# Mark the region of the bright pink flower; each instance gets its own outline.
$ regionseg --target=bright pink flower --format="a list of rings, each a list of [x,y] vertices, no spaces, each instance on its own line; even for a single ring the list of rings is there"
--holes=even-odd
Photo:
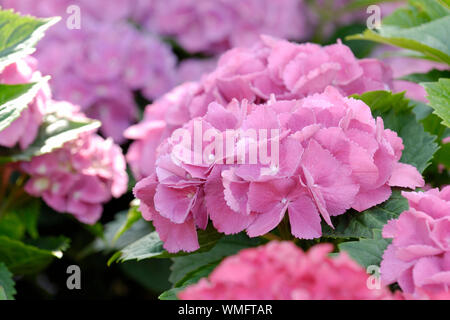
[[[252,48],[235,48],[222,55],[214,71],[203,76],[200,82],[181,85],[159,99],[153,105],[146,107],[152,111],[147,112],[143,122],[126,133],[126,137],[137,140],[131,147],[127,157],[134,172],[140,172],[138,179],[151,174],[156,156],[149,156],[150,150],[155,150],[161,142],[161,136],[153,134],[146,135],[142,129],[153,125],[156,120],[166,124],[165,137],[191,119],[205,115],[211,102],[225,106],[235,99],[239,101],[246,99],[253,104],[264,104],[273,96],[278,100],[298,99],[314,93],[322,93],[327,86],[331,85],[338,89],[342,95],[347,95],[374,90],[390,89],[392,78],[390,69],[382,63],[374,59],[357,60],[348,47],[339,43],[324,47],[313,44],[297,44],[263,35]],[[139,158],[145,154],[145,161]],[[141,134],[137,128],[142,127]],[[157,112],[158,116],[150,115]]]
[[[397,220],[390,220],[383,230],[383,237],[388,238],[393,238],[393,242],[388,247],[384,254],[381,266],[382,280],[388,283],[397,282],[405,293],[413,294],[419,297],[423,290],[433,295],[448,292],[450,287],[450,187],[446,186],[440,191],[436,189],[432,189],[426,192],[402,192],[403,196],[408,199],[410,208],[402,213]]]
[[[333,250],[331,244],[323,244],[315,246],[305,253],[293,244],[289,242],[272,242],[261,247],[242,250],[239,254],[226,258],[212,273],[207,279],[202,279],[196,284],[190,286],[179,293],[179,298],[186,300],[341,300],[369,300],[396,299],[387,288],[375,289],[369,289],[367,285],[368,275],[361,266],[357,264],[344,253],[332,258],[327,255]]]
[[[22,111],[19,117],[15,120],[5,129],[0,134],[0,146],[13,147],[18,143],[21,149],[25,149],[35,140],[39,127],[42,122],[47,105],[51,98],[51,93],[48,84],[43,80],[40,72],[36,71],[36,60],[30,57],[26,58],[11,64],[4,68],[0,73],[0,83],[5,84],[21,84],[42,81],[41,87],[33,100],[26,109]]]
[[[120,197],[127,189],[128,177],[126,173],[126,164],[120,148],[109,139],[105,140],[94,133],[85,133],[78,139],[67,143],[61,148],[50,153],[35,157],[31,161],[22,163],[21,168],[31,176],[25,187],[26,191],[33,196],[42,197],[47,204],[57,211],[72,214],[81,222],[91,224],[95,223],[100,217],[102,213],[102,204],[108,201],[113,197]]]
[[[361,211],[387,200],[391,194],[391,185],[412,188],[423,186],[424,182],[419,172],[412,166],[400,162],[403,146],[401,138],[394,132],[384,128],[381,118],[374,119],[368,106],[361,101],[343,97],[334,87],[328,87],[323,94],[316,94],[300,100],[278,101],[274,98],[264,105],[253,104],[244,99],[241,103],[235,99],[225,107],[216,102],[210,103],[205,115],[191,120],[159,144],[155,158],[145,158],[154,161],[154,173],[136,185],[135,194],[141,201],[145,218],[154,221],[164,220],[164,224],[156,224],[156,230],[164,236],[165,248],[173,253],[180,250],[188,251],[199,248],[192,235],[196,228],[205,228],[209,218],[217,230],[226,234],[233,234],[246,230],[248,235],[252,237],[263,235],[276,228],[285,217],[290,222],[292,234],[296,237],[309,239],[321,237],[321,217],[332,227],[331,217],[343,214],[351,208]],[[171,239],[170,228],[175,224],[179,228],[189,229],[189,238],[191,242],[179,240],[181,233],[177,233],[175,239]],[[161,140],[166,129],[161,121],[154,118],[147,135],[155,129]]]

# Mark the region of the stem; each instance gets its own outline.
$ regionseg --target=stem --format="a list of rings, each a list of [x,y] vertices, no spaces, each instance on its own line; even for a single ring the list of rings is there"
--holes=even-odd
[[[276,235],[271,233],[269,233],[264,235],[261,237],[270,241],[281,241],[282,239]]]
[[[280,234],[281,239],[290,241],[294,240],[294,238],[291,233],[288,217],[287,213],[285,216],[278,226],[278,230]]]

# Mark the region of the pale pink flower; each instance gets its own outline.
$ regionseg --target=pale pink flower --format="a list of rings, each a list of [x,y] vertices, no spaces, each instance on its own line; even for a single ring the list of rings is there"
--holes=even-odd
[[[25,187],[26,192],[35,197],[41,197],[50,207],[59,212],[73,214],[79,221],[89,224],[94,224],[101,216],[103,210],[101,206],[113,197],[119,197],[127,191],[128,177],[126,171],[126,164],[120,147],[114,144],[111,139],[105,140],[96,134],[87,132],[77,139],[66,143],[62,148],[40,156],[34,157],[31,161],[21,163],[21,169],[31,176]]]
[[[440,191],[436,189],[432,189],[425,192],[402,192],[403,196],[408,199],[409,209],[403,212],[398,219],[390,220],[383,230],[383,237],[388,238],[394,238],[384,253],[381,268],[382,280],[388,284],[397,282],[405,293],[420,297],[422,291],[426,291],[432,295],[449,292],[450,280],[450,187],[446,186]]]
[[[208,278],[203,278],[196,284],[189,286],[178,294],[179,298],[185,300],[389,300],[397,298],[385,287],[378,289],[369,289],[367,284],[368,280],[368,275],[362,267],[352,260],[343,252],[333,258],[328,256],[332,249],[332,245],[328,244],[317,245],[305,252],[290,242],[270,242],[269,244],[255,248],[245,249],[236,255],[226,258],[212,273]]]

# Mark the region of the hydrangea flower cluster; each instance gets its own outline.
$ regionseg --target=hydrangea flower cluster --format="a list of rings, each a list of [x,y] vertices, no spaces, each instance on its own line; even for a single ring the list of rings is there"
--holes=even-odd
[[[153,100],[163,94],[176,84],[176,59],[169,46],[160,41],[157,37],[140,31],[127,21],[137,9],[137,1],[120,0],[115,2],[113,6],[104,1],[79,0],[76,4],[80,9],[81,19],[80,29],[69,29],[66,25],[66,19],[47,32],[46,37],[40,42],[36,54],[41,72],[53,76],[51,81],[55,98],[68,101],[81,106],[86,115],[103,121],[102,132],[119,143],[124,141],[123,132],[137,117],[137,110],[133,93],[139,89],[147,99]],[[4,0],[0,2],[5,8],[13,8],[21,12],[42,17],[59,16],[68,17],[66,11],[74,2],[67,0],[52,0],[41,2],[25,0]]]
[[[251,0],[247,1],[231,0],[219,0],[215,1],[203,0],[167,0],[163,1],[154,1],[148,4],[146,9],[141,11],[147,12],[138,19],[149,29],[159,34],[173,36],[187,51],[196,52],[221,53],[233,47],[240,46],[250,46],[257,40],[260,33],[293,40],[300,40],[308,36],[308,16],[306,7],[302,0]]]
[[[0,146],[9,147],[13,147],[18,144],[21,149],[25,149],[35,140],[39,127],[42,122],[44,113],[46,112],[46,107],[51,98],[51,93],[48,83],[42,79],[42,74],[36,70],[37,61],[31,57],[27,57],[9,65],[0,72],[0,84],[21,84],[33,82],[40,82],[41,86],[33,101],[29,104],[27,108],[22,111],[20,117],[15,120],[4,130],[0,131]]]
[[[217,230],[226,234],[233,234],[245,230],[250,237],[264,235],[276,227],[284,218],[289,219],[292,234],[297,238],[310,239],[321,237],[321,218],[332,227],[331,217],[339,215],[351,208],[361,211],[387,200],[391,194],[391,185],[412,188],[425,185],[421,175],[413,166],[399,162],[403,148],[402,139],[393,131],[385,129],[381,118],[374,119],[368,106],[363,101],[343,97],[337,89],[330,86],[321,94],[315,94],[300,100],[277,101],[273,96],[265,105],[252,104],[245,99],[241,102],[234,100],[226,106],[213,102],[209,104],[207,113],[190,121],[182,128],[177,130],[158,147],[155,173],[140,181],[135,188],[135,196],[141,200],[141,210],[145,219],[152,220],[167,250],[171,252],[196,250],[199,246],[197,239],[196,228],[204,229],[210,219]],[[158,129],[160,134],[166,129],[163,123]],[[198,145],[198,137],[206,142]],[[230,130],[235,134],[229,140]],[[263,159],[270,154],[270,160]],[[156,125],[149,130],[155,130]]]
[[[250,103],[262,104],[269,100],[270,95],[274,95],[277,100],[302,98],[308,95],[322,92],[329,85],[336,87],[342,94],[347,95],[369,91],[389,89],[392,83],[391,69],[376,59],[356,59],[349,47],[339,43],[323,47],[312,43],[298,44],[262,35],[259,42],[250,48],[236,48],[228,51],[220,58],[216,69],[203,77],[201,81],[194,83],[187,83],[175,88],[146,109],[143,122],[128,129],[125,133],[126,138],[137,140],[130,149],[127,158],[137,178],[140,179],[153,173],[155,156],[149,155],[173,129],[181,126],[192,118],[205,115],[210,102],[217,102],[225,106],[234,98],[240,100],[247,99]],[[166,127],[163,131],[161,125]]]
[[[125,193],[127,189],[128,177],[126,173],[126,163],[120,147],[114,144],[111,138],[105,140],[91,131],[82,135],[76,140],[68,142],[61,148],[50,153],[35,157],[30,161],[21,163],[21,169],[31,176],[25,186],[26,192],[35,197],[41,197],[51,207],[58,212],[74,214],[75,218],[84,223],[93,224],[102,216],[102,204],[108,201],[113,197],[118,197]],[[64,103],[64,108],[70,107],[69,103]]]
[[[425,192],[403,192],[402,195],[409,201],[409,209],[403,212],[398,219],[389,221],[383,230],[383,237],[394,239],[385,251],[381,265],[381,272],[382,280],[388,284],[397,282],[404,292],[413,296],[421,296],[424,291],[432,295],[438,295],[450,292],[450,185],[440,190],[432,189]]]
[[[397,297],[391,294],[387,288],[369,289],[367,285],[368,276],[364,269],[348,257],[346,253],[341,253],[335,257],[331,258],[327,255],[332,251],[332,244],[323,244],[314,246],[306,253],[290,242],[272,242],[260,247],[242,250],[239,254],[226,258],[211,274],[208,279],[201,279],[197,284],[190,286],[179,293],[180,298],[186,300],[303,300],[385,300],[396,299]]]

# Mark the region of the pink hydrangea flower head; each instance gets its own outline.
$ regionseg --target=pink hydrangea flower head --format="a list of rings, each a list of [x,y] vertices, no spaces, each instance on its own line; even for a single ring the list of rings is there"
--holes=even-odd
[[[9,65],[0,72],[0,83],[5,84],[21,84],[33,82],[40,82],[41,86],[33,101],[28,104],[27,108],[22,111],[19,117],[15,120],[4,130],[0,134],[0,146],[13,147],[18,144],[21,149],[26,149],[35,139],[44,114],[48,103],[51,98],[50,88],[47,82],[43,80],[40,72],[36,71],[36,60],[31,57],[27,57]]]
[[[420,297],[422,290],[431,294],[449,293],[450,288],[450,185],[440,191],[436,189],[431,189],[425,192],[403,192],[402,195],[409,201],[409,209],[400,214],[398,219],[389,221],[383,230],[383,237],[394,239],[385,251],[381,265],[382,280],[387,284],[397,282],[405,293]]]
[[[73,214],[79,221],[89,224],[95,223],[100,217],[102,213],[102,204],[108,201],[113,197],[120,197],[127,189],[128,177],[126,173],[126,164],[120,148],[109,139],[105,140],[94,133],[84,133],[76,140],[68,142],[62,148],[40,156],[34,157],[31,161],[22,163],[21,167],[31,177],[24,188],[31,196],[42,197],[47,204],[58,212]]]
[[[357,60],[348,47],[340,43],[324,47],[314,44],[297,44],[263,35],[252,48],[235,48],[224,53],[219,60],[215,69],[195,84],[184,84],[157,100],[153,105],[146,108],[152,113],[158,108],[158,117],[146,116],[143,122],[144,127],[154,119],[166,121],[169,134],[191,119],[204,116],[207,112],[209,104],[213,102],[226,106],[235,99],[239,101],[245,99],[254,104],[266,104],[272,95],[277,100],[299,99],[311,94],[322,93],[326,87],[332,85],[342,94],[347,95],[374,90],[390,89],[393,75],[388,67],[376,59]],[[128,159],[132,159],[133,172],[139,171],[145,175],[152,174],[148,170],[154,163],[155,155],[147,161],[138,161],[139,155],[148,154],[148,150],[156,150],[156,146],[161,143],[160,136],[142,134],[135,138],[128,132],[126,137],[137,140],[132,146]]]
[[[332,251],[332,246],[328,244],[315,245],[306,253],[290,242],[271,242],[268,244],[260,247],[243,250],[236,255],[226,258],[212,273],[207,279],[203,278],[196,284],[190,286],[179,293],[179,298],[186,300],[341,300],[372,300],[391,299],[395,298],[387,288],[375,289],[369,289],[367,285],[368,276],[364,269],[348,257],[346,253],[341,253],[335,257],[331,258],[327,255]]]
[[[154,161],[153,173],[139,182],[133,191],[140,200],[145,219],[154,220],[156,229],[161,234],[167,250],[174,252],[181,250],[190,251],[197,249],[196,228],[205,228],[209,218],[217,230],[226,234],[234,234],[245,230],[249,236],[254,237],[266,234],[278,226],[283,219],[289,220],[292,234],[297,238],[310,239],[321,237],[321,220],[332,226],[331,217],[343,214],[351,208],[361,211],[387,200],[391,194],[391,186],[410,188],[423,186],[424,182],[419,172],[411,165],[400,163],[403,146],[402,141],[395,132],[384,128],[382,118],[374,119],[368,106],[363,101],[343,97],[337,89],[329,86],[324,93],[312,95],[299,100],[277,101],[274,97],[265,104],[255,104],[245,100],[234,100],[225,106],[215,102],[210,103],[204,116],[195,118],[184,125],[159,144]],[[157,130],[159,140],[165,128],[161,122],[154,121],[149,130]],[[170,234],[176,228],[184,228],[184,233]]]

